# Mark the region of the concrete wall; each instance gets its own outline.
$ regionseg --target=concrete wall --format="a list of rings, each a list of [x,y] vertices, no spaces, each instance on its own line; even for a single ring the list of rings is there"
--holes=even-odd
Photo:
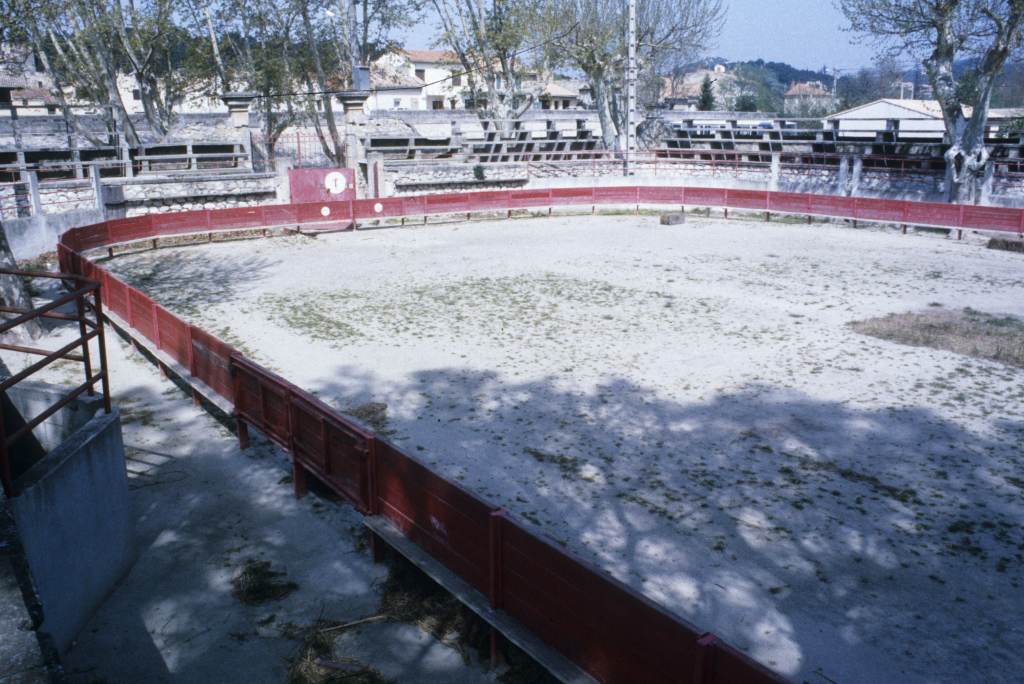
[[[16,483],[18,495],[9,502],[43,608],[42,631],[50,635],[61,651],[66,650],[90,616],[134,562],[133,521],[129,504],[123,445],[119,413],[98,415],[69,437],[64,444],[51,452]]]
[[[33,433],[43,447],[49,451],[57,448],[72,434],[92,420],[102,409],[103,399],[99,394],[91,397],[84,394],[33,429]],[[42,383],[22,381],[8,391],[8,396],[26,421],[30,420],[58,402],[67,395],[67,389]]]
[[[41,617],[41,611],[19,538],[6,501],[0,493],[0,684],[46,684],[53,681],[52,674],[59,669],[55,649],[47,638],[40,638],[37,630]]]
[[[47,214],[22,218],[4,219],[0,224],[5,232],[14,257],[19,260],[32,258],[44,253],[55,251],[59,236],[72,227],[104,221],[104,213],[97,209],[74,211],[62,214]]]

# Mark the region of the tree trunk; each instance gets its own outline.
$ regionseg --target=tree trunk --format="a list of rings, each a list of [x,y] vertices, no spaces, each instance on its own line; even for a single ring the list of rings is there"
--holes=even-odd
[[[602,138],[606,149],[618,151],[620,147],[617,122],[612,111],[610,87],[602,73],[601,75],[593,75],[590,79],[602,132]]]
[[[205,19],[213,57],[222,95],[230,90],[230,84],[220,51],[218,39],[215,31],[209,6],[205,6]]]
[[[319,49],[312,26],[309,13],[308,0],[302,0],[301,5],[301,12],[308,46],[311,52],[324,111],[323,112],[330,136],[333,153],[325,148],[328,155],[334,165],[341,166],[344,158],[344,147],[336,124],[330,95],[327,91],[326,78],[321,59]],[[314,109],[314,118],[319,136],[319,117]],[[349,166],[354,166],[356,160],[348,160]]]

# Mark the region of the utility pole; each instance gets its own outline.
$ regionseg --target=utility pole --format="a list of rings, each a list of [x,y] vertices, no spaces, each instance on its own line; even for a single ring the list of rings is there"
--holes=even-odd
[[[360,57],[359,41],[357,34],[357,22],[358,0],[351,0],[347,17],[347,21],[349,45],[348,46],[351,62],[351,90],[361,90],[359,82],[358,71],[361,62]]]
[[[625,150],[626,154],[624,169],[625,175],[632,175],[632,169],[633,157],[637,150],[636,130],[637,126],[637,78],[638,74],[637,59],[637,34],[636,11],[636,0],[628,0],[628,48],[627,83],[626,141]]]

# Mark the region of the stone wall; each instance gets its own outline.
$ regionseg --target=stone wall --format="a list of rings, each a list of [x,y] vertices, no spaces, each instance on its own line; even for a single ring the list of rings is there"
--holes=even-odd
[[[385,164],[383,195],[387,196],[421,194],[427,192],[451,192],[486,189],[524,187],[530,181],[530,170],[526,164],[485,164],[418,162],[393,162]]]
[[[282,202],[279,178],[275,173],[258,173],[235,176],[217,175],[199,176],[186,179],[178,178],[141,178],[115,181],[104,186],[106,207],[109,217],[128,217],[156,213],[165,213],[207,209],[218,209],[244,207]]]
[[[737,166],[726,164],[682,164],[643,162],[634,164],[632,177],[624,178],[622,162],[597,161],[530,163],[475,164],[455,161],[384,162],[382,196],[424,193],[443,193],[508,188],[582,187],[633,184],[658,185],[681,185],[888,198],[921,201],[944,201],[942,175],[925,173],[891,173],[885,170],[865,169],[859,172],[829,168],[763,167]],[[995,182],[990,197],[990,203],[1005,206],[1024,206],[1024,179]]]
[[[65,181],[44,183],[40,185],[40,200],[44,214],[60,214],[74,211],[87,210],[96,208],[95,192],[90,181]]]

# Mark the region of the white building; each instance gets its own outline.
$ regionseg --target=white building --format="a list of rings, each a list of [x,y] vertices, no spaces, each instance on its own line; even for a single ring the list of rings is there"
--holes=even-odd
[[[455,54],[449,51],[423,50],[402,50],[384,55],[375,62],[371,71],[373,92],[366,105],[366,110],[425,110],[464,109],[468,90],[466,78],[462,73],[463,69]]]
[[[881,99],[826,117],[825,122],[827,127],[836,127],[842,137],[873,139],[877,133],[890,130],[894,121],[898,127],[902,139],[926,138],[941,138],[945,131],[941,107],[936,100]],[[1024,114],[1024,110],[1014,109],[991,109],[988,122],[989,132],[993,133]],[[965,116],[970,116],[971,108],[964,107]]]

